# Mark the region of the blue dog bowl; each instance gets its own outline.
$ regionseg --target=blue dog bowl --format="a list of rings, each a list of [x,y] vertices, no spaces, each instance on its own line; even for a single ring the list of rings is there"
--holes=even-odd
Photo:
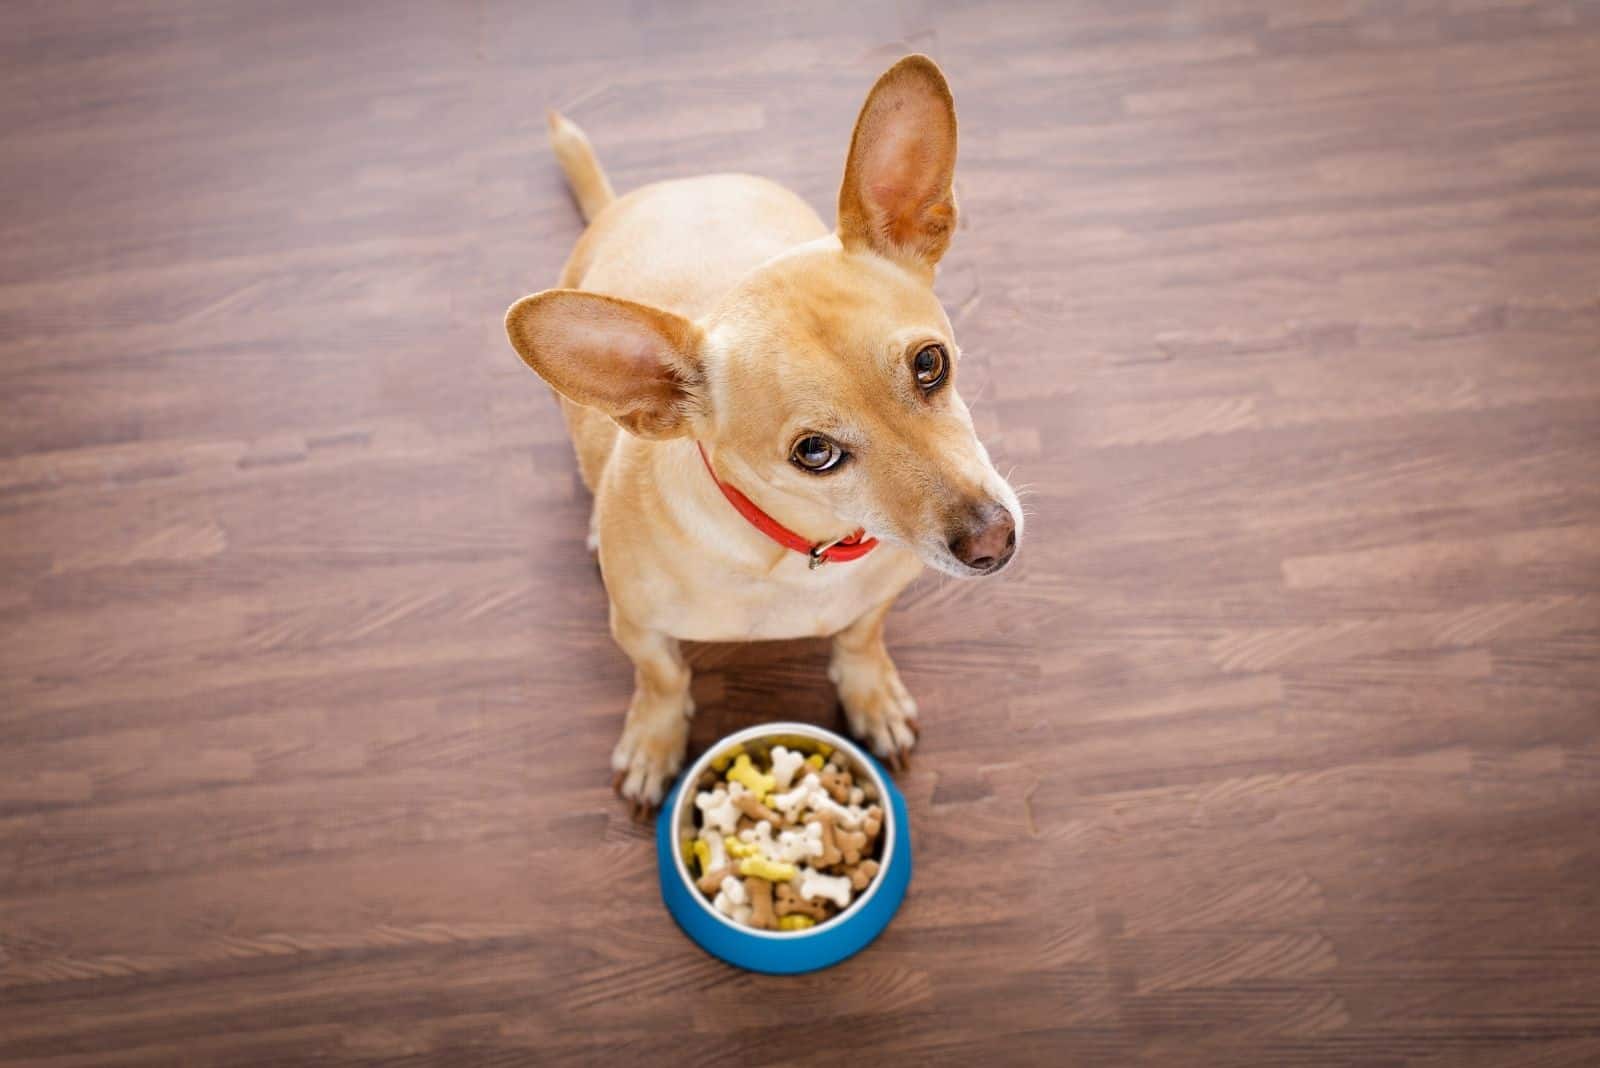
[[[757,726],[732,734],[710,748],[680,779],[663,806],[657,821],[658,866],[664,904],[684,932],[706,952],[740,968],[770,974],[796,974],[833,966],[861,950],[884,930],[902,903],[911,878],[912,861],[907,812],[903,796],[878,762],[846,738],[812,725],[791,722]],[[810,928],[794,931],[765,931],[744,926],[717,912],[694,884],[682,853],[682,841],[695,835],[693,800],[700,777],[719,757],[739,751],[734,747],[759,748],[778,744],[810,754],[825,746],[844,752],[856,781],[885,811],[879,871],[873,882],[841,914]]]

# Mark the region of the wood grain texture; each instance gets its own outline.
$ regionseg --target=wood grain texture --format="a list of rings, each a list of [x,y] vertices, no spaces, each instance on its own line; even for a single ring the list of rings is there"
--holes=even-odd
[[[1600,1062],[1600,4],[1527,0],[1015,4],[237,4],[116,1],[4,5],[0,249],[0,1061],[7,1065],[808,1063],[1576,1066]],[[658,904],[650,840],[609,793],[607,760],[632,683],[583,544],[587,507],[555,404],[509,350],[499,323],[507,303],[552,282],[580,224],[541,134],[549,105],[585,125],[618,188],[716,169],[751,169],[831,205],[854,112],[876,72],[909,49],[935,54],[960,105],[962,227],[938,284],[967,353],[965,391],[1000,466],[1029,488],[1030,538],[1014,568],[990,583],[921,582],[891,616],[890,643],[927,723],[907,789],[920,867],[905,909],[878,944],[830,974],[778,980],[742,977],[691,948]],[[819,643],[696,648],[697,750],[726,730],[778,715],[837,723]]]

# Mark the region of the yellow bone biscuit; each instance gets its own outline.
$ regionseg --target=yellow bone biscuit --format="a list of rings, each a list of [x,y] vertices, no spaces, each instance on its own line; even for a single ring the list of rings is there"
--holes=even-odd
[[[730,783],[739,782],[758,797],[772,793],[776,785],[773,777],[759,771],[751,762],[748,754],[740,753],[735,760],[732,767],[727,774],[727,778]]]
[[[796,876],[797,870],[793,864],[775,862],[761,856],[749,856],[739,861],[738,870],[741,875],[752,876],[774,882],[785,883]]]
[[[711,768],[720,773],[726,769],[733,758],[744,753],[743,743],[734,745],[711,761]]]
[[[747,843],[734,836],[729,836],[724,839],[724,846],[729,856],[738,859],[750,858],[760,854],[760,848],[753,843]]]
[[[817,922],[811,917],[797,912],[778,918],[778,927],[782,930],[798,930],[810,928]]]
[[[825,764],[825,760],[821,754],[814,753],[806,759],[806,763],[819,772],[823,770]]]

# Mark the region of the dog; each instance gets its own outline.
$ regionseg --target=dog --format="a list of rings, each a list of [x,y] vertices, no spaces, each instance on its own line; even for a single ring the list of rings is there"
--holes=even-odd
[[[553,288],[519,300],[507,311],[506,328],[515,352],[558,393],[584,481],[594,496],[589,536],[610,602],[610,631],[635,666],[635,688],[612,760],[616,789],[641,814],[656,806],[684,761],[693,706],[681,640],[720,642],[827,636],[833,638],[829,671],[852,732],[880,756],[901,767],[918,734],[917,709],[884,645],[884,620],[898,594],[927,566],[958,577],[993,575],[1013,559],[1024,529],[1017,494],[996,471],[956,390],[961,353],[931,283],[955,230],[956,114],[947,81],[932,59],[912,54],[881,75],[862,107],[851,138],[833,231],[796,195],[758,176],[720,174],[656,183],[616,197],[583,131],[554,111],[549,116],[551,143],[588,225]]]

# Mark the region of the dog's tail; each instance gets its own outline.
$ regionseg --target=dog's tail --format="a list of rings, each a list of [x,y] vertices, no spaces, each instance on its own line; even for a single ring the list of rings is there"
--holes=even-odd
[[[615,194],[586,136],[579,127],[552,109],[548,113],[549,139],[556,156],[566,175],[585,222],[591,220],[607,205],[615,199]]]

